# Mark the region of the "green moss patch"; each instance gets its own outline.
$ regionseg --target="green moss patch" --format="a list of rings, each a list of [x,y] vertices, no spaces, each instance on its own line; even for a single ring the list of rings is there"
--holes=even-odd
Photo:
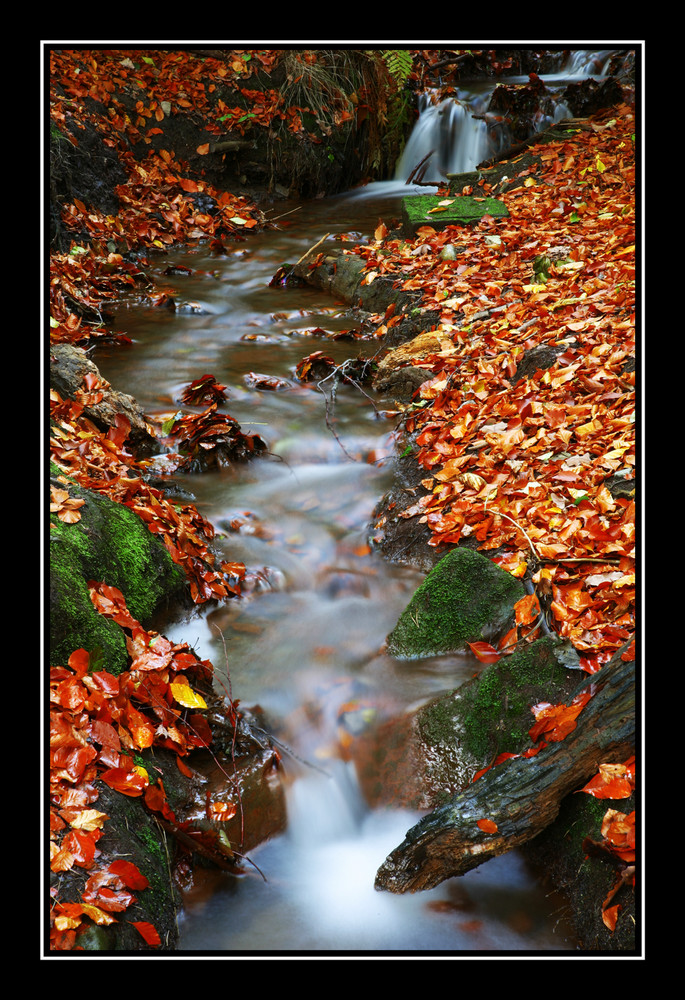
[[[523,584],[483,555],[472,550],[457,548],[448,553],[431,571],[415,593],[387,640],[387,650],[393,656],[414,658],[464,650],[469,642],[490,641],[504,632],[513,619],[513,605],[526,593]]]
[[[535,720],[530,708],[539,702],[563,703],[578,683],[578,672],[568,670],[562,641],[546,636],[490,665],[473,681],[430,705],[421,714],[421,731],[424,738],[430,743],[458,741],[463,751],[480,766],[502,752],[518,753],[531,745],[529,731]]]
[[[127,656],[124,636],[120,626],[98,614],[91,602],[87,584],[89,580],[104,582],[121,590],[131,613],[141,623],[147,622],[170,601],[182,599],[187,589],[185,574],[173,561],[163,544],[131,510],[93,491],[70,486],[70,494],[87,501],[80,509],[81,519],[73,524],[64,523],[55,516],[51,516],[49,540],[50,582],[50,658],[53,665],[64,664],[75,649],[101,650],[104,657],[103,668],[116,673],[126,665]]]
[[[420,227],[428,225],[439,231],[449,225],[470,225],[478,222],[483,216],[488,215],[498,218],[508,217],[509,213],[505,203],[496,198],[461,195],[450,198],[428,195],[421,195],[403,199],[402,206],[404,235],[411,238]]]

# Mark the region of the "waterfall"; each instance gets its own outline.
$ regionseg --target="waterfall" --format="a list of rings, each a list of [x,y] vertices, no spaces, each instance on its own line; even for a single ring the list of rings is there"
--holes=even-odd
[[[445,181],[446,175],[471,171],[481,162],[501,152],[510,145],[509,132],[501,116],[487,113],[492,93],[499,84],[512,85],[529,83],[526,76],[504,78],[458,89],[456,96],[440,100],[437,92],[429,92],[419,95],[418,111],[419,116],[396,167],[395,182],[405,182],[416,172],[415,180],[436,185]],[[563,69],[553,75],[540,75],[541,80],[552,93],[562,91],[569,82],[605,77],[616,50],[580,50],[570,52]],[[532,124],[536,132],[572,115],[566,105],[558,98],[552,115],[539,114]],[[425,170],[421,176],[416,168],[424,161]]]
[[[420,95],[418,120],[412,132],[396,169],[396,179],[406,181],[412,172],[429,152],[433,151],[422,178],[424,182],[441,183],[447,173],[459,173],[474,169],[475,165],[488,156],[490,147],[487,123],[472,116],[472,104],[451,98],[435,103],[432,94]]]

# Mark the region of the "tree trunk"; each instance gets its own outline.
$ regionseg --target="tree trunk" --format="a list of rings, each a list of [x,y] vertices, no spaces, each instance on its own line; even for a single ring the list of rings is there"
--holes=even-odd
[[[449,877],[462,875],[493,857],[503,854],[536,836],[555,819],[564,796],[579,788],[595,774],[600,764],[620,762],[634,752],[635,732],[635,663],[623,661],[618,653],[603,669],[585,681],[581,689],[591,684],[598,688],[578,716],[576,728],[561,741],[549,744],[532,758],[516,757],[495,766],[444,805],[425,817],[406,833],[405,840],[386,859],[376,874],[375,888],[398,893],[422,891],[433,888]],[[477,825],[479,820],[492,820],[498,828],[492,833],[485,832]]]

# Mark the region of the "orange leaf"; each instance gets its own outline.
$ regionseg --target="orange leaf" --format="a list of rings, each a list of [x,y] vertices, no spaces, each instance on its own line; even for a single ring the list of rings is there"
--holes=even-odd
[[[193,772],[182,761],[179,757],[176,757],[176,763],[179,770],[184,775],[189,778],[193,776]]]
[[[206,812],[208,819],[218,822],[225,822],[231,819],[237,813],[237,807],[234,803],[213,802],[208,804]]]
[[[602,920],[606,927],[613,933],[617,921],[618,913],[621,908],[620,904],[610,907],[602,912]]]
[[[529,729],[529,734],[534,743],[544,733],[549,741],[556,742],[563,740],[576,726],[576,719],[591,696],[590,692],[584,691],[568,706],[563,704],[553,706],[547,703],[540,703],[532,708],[537,722]]]
[[[206,155],[209,151],[210,147],[209,143],[198,146],[196,152],[200,155]]]
[[[477,826],[483,831],[487,833],[493,833],[498,832],[498,828],[497,824],[493,821],[486,818],[482,818],[477,821]]]
[[[597,775],[578,791],[585,792],[599,798],[609,798],[614,799],[625,798],[631,795],[634,787],[628,767],[624,764],[601,764]]]
[[[530,624],[537,618],[540,613],[540,608],[538,599],[536,595],[527,595],[515,603],[514,607],[516,622],[520,625],[525,625]]]
[[[111,863],[108,867],[108,872],[117,875],[124,883],[129,888],[139,890],[146,889],[149,885],[149,881],[139,870],[136,865],[123,859],[119,859]]]

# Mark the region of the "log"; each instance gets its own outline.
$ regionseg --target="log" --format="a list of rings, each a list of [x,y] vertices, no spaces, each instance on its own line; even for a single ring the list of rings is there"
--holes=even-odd
[[[597,771],[600,764],[622,762],[635,751],[635,662],[621,660],[620,651],[608,664],[583,682],[578,691],[594,685],[594,693],[578,716],[576,728],[561,741],[549,744],[533,757],[515,757],[495,766],[444,805],[423,818],[406,833],[404,841],[386,859],[376,873],[375,889],[401,893],[429,890],[449,878],[464,874],[488,860],[511,850],[530,840],[553,822],[566,795],[581,788]],[[484,832],[478,825],[479,820],[492,820],[497,826],[493,833]]]

